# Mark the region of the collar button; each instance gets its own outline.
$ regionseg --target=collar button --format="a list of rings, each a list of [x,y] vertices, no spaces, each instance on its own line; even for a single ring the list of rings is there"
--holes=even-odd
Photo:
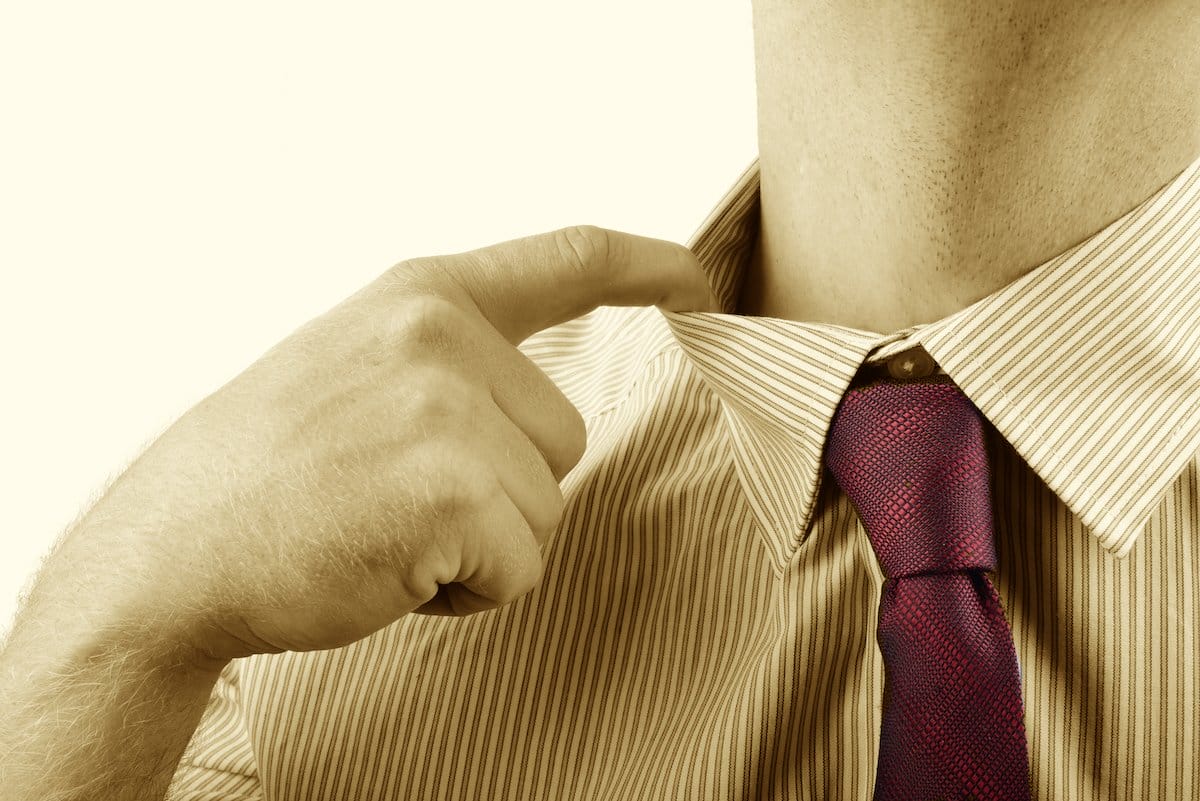
[[[888,373],[893,379],[906,380],[923,378],[932,374],[937,367],[932,357],[919,345],[890,357],[887,362]]]

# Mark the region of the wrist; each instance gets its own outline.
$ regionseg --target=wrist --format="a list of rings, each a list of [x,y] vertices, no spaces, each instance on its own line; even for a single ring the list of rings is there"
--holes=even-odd
[[[51,594],[44,594],[39,603],[27,606],[17,617],[0,654],[0,660],[9,671],[19,664],[24,675],[69,676],[91,667],[120,664],[140,672],[215,678],[231,660],[206,647],[200,639],[182,630],[165,628],[153,617],[141,616],[119,604],[108,605],[106,601],[97,599],[86,607],[62,604]]]
[[[202,675],[219,673],[230,660],[208,648],[202,635],[206,614],[200,604],[171,588],[181,580],[152,569],[130,535],[113,536],[96,528],[80,526],[69,534],[47,560],[16,617],[3,652],[19,652],[55,671],[69,670],[71,665],[135,658],[143,667],[186,671]]]
[[[195,651],[186,641],[150,632],[142,625],[115,614],[101,615],[96,608],[82,610],[87,623],[72,624],[59,616],[26,609],[0,655],[0,749],[0,773],[5,774],[5,798],[160,798],[203,712],[223,664]],[[42,608],[60,609],[52,602]]]

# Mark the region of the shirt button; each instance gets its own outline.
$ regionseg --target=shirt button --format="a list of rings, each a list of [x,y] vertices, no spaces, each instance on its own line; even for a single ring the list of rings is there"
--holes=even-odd
[[[887,359],[887,367],[889,375],[893,378],[899,380],[924,378],[932,374],[937,367],[932,357],[919,345],[895,355]]]

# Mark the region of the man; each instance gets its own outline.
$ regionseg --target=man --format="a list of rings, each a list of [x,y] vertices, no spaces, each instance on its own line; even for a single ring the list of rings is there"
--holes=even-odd
[[[202,799],[544,799],[1194,798],[1200,783],[1200,462],[1200,18],[1189,3],[922,3],[894,7],[755,0],[760,153],[684,250],[672,244],[582,226],[457,255],[407,261],[294,334],[183,417],[121,477],[57,548],[15,625],[2,657],[0,759],[7,793],[16,798],[159,798]],[[897,571],[917,533],[971,565]]]

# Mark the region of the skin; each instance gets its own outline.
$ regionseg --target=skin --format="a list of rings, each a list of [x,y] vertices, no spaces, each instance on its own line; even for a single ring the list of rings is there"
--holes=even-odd
[[[65,534],[38,577],[0,653],[0,764],[5,799],[161,799],[222,666],[244,654],[338,647],[408,613],[467,614],[509,602],[531,589],[541,573],[538,544],[562,511],[557,480],[583,453],[585,430],[565,398],[514,349],[525,336],[603,305],[657,305],[677,311],[717,309],[695,257],[682,247],[582,226],[461,254],[404,263],[307,325],[188,412],[144,453]],[[743,313],[888,330],[944,316],[990,292],[1121,215],[1181,170],[1197,154],[1197,25],[1185,4],[1014,3],[901,7],[882,17],[847,5],[760,0],[755,5],[763,207],[759,247],[741,300]]]
[[[1095,233],[1139,204],[1200,155],[1200,16],[1191,0],[1099,2],[1092,0],[1007,0],[985,3],[933,0],[886,4],[784,0],[754,0],[762,211],[760,236],[738,305],[740,314],[836,324],[883,334],[939,319],[971,305]]]
[[[532,333],[578,317],[600,305],[656,306],[673,311],[715,311],[720,307],[695,256],[681,244],[586,226],[575,226],[466,252],[404,261],[286,338],[175,422],[116,481],[54,548],[0,653],[0,764],[3,798],[17,801],[161,799],[220,672],[233,659],[257,654],[337,648],[361,639],[409,613],[463,616],[511,603],[539,584],[544,566],[542,548],[561,520],[564,503],[560,483],[586,451],[586,422],[560,389],[516,347]]]

